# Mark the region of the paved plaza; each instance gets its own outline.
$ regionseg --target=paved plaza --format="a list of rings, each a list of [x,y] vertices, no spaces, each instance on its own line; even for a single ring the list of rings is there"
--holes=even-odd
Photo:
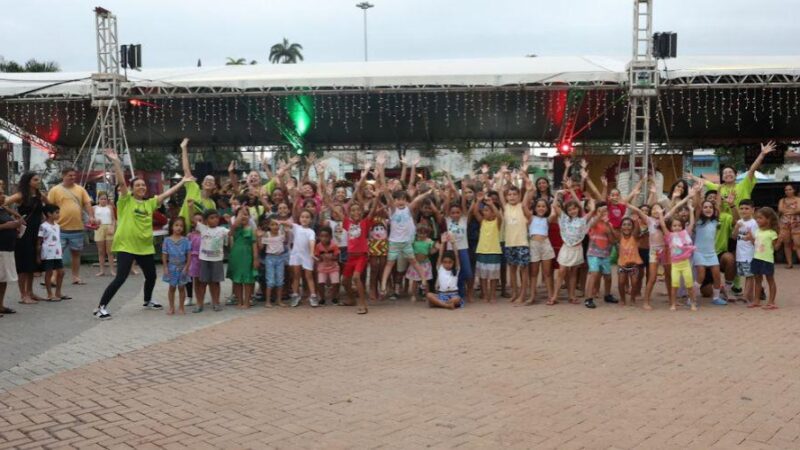
[[[162,312],[141,309],[141,277],[132,277],[112,304],[113,321],[93,322],[89,315],[107,279],[80,288],[77,299],[56,304],[18,305],[16,287],[10,287],[6,303],[19,313],[0,318],[0,448],[419,448],[788,448],[800,448],[800,336],[797,270],[778,269],[779,311],[752,310],[740,305],[714,308],[706,300],[698,313],[669,311],[660,297],[655,312],[603,304],[593,311],[576,305],[517,307],[476,303],[457,311],[435,310],[405,301],[376,304],[365,317],[346,307],[235,310],[171,317]],[[155,293],[163,299],[164,287],[160,282]]]

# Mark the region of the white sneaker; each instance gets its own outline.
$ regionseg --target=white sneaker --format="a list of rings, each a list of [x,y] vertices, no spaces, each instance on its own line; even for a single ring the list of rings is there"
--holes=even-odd
[[[93,315],[96,319],[105,320],[111,319],[111,316],[104,306],[103,306],[96,308],[93,313]]]
[[[292,307],[296,307],[299,305],[301,298],[300,296],[296,294],[292,294],[290,298],[290,306]]]
[[[309,298],[310,306],[313,307],[318,307],[319,305],[319,301],[316,295],[311,295]]]
[[[160,304],[156,302],[151,300],[150,302],[144,304],[143,307],[147,309],[162,310],[164,307]]]

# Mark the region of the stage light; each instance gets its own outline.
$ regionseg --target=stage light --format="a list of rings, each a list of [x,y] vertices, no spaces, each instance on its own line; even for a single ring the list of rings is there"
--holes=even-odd
[[[130,105],[138,107],[139,105],[140,107],[142,103],[141,100],[137,99],[130,99],[129,102]]]
[[[562,156],[571,156],[574,151],[574,146],[569,142],[563,142],[558,145],[557,149],[558,153]]]

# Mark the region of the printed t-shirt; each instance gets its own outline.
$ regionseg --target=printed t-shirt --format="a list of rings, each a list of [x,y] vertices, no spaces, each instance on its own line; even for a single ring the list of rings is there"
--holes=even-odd
[[[197,228],[201,236],[201,242],[199,259],[203,261],[223,261],[224,251],[224,246],[226,245],[229,231],[226,228],[219,226],[211,228],[202,223],[198,223]]]
[[[49,260],[57,260],[62,258],[62,250],[60,240],[60,228],[57,223],[51,224],[45,221],[41,223],[38,233],[38,237],[42,239],[40,257],[42,261]]]
[[[363,219],[357,223],[352,222],[349,217],[345,217],[344,222],[344,227],[348,235],[348,241],[347,245],[348,249],[348,255],[359,254],[367,254],[368,250],[368,236],[369,230],[372,225],[372,220],[368,219]]]
[[[774,263],[774,252],[773,241],[777,239],[778,237],[777,233],[771,229],[759,229],[755,235],[755,248],[754,259]]]
[[[751,232],[753,237],[755,237],[759,229],[758,225],[755,219],[752,218],[745,221],[744,219],[740,220],[740,224],[737,236],[736,251],[736,262],[750,262],[754,257],[755,247],[753,242],[745,239],[749,231]]]
[[[316,244],[315,255],[319,260],[317,264],[317,272],[326,274],[338,272],[339,267],[338,262],[338,258],[340,250],[332,241],[327,247],[321,243]]]

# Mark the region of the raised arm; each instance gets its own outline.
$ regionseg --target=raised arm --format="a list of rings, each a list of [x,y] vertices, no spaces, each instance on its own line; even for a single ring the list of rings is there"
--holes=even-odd
[[[590,178],[588,172],[585,168],[582,168],[580,173],[583,181],[584,179],[588,189],[588,191],[594,198],[604,200],[603,194],[599,192],[596,186]],[[604,193],[606,191],[607,183],[605,176],[600,178],[603,183],[604,189]]]
[[[747,173],[746,177],[752,179],[755,175],[755,173],[760,166],[763,162],[764,158],[770,153],[776,150],[776,145],[774,141],[770,141],[766,144],[761,144],[761,151],[758,157],[754,161],[751,165]]]
[[[483,218],[479,210],[479,205],[484,198],[484,191],[479,191],[475,193],[475,200],[472,205],[469,213],[480,223],[482,222]]]
[[[689,223],[686,227],[687,232],[690,234],[692,233],[696,222],[696,217],[694,213],[694,208],[692,204],[690,202],[689,206],[690,212],[689,218],[690,216]]]
[[[111,161],[114,168],[115,175],[121,196],[126,196],[129,192],[127,185],[125,182],[125,177],[124,172],[122,168],[121,163],[117,154],[113,149],[106,149],[105,154],[107,158]],[[186,138],[184,141],[188,141]]]
[[[234,192],[239,192],[238,187],[238,176],[236,172],[236,164],[235,160],[231,160],[227,169],[229,177],[229,181],[231,185]]]
[[[701,184],[697,183],[691,187],[688,195],[683,199],[672,207],[664,216],[667,217],[671,217],[675,212],[693,199],[695,195],[701,191],[703,187]]]
[[[159,204],[163,203],[163,201],[177,192],[186,182],[195,180],[190,176],[188,177],[184,176],[184,178],[177,184],[173,186],[166,191],[160,194],[156,197]]]
[[[629,204],[640,194],[642,185],[644,180],[644,178],[640,178],[640,179],[636,184],[629,194],[629,195],[624,198],[624,203]]]
[[[181,152],[181,158],[182,166],[184,174],[184,177],[191,177],[192,175],[188,154],[188,147],[189,139],[185,137],[180,144]]]

